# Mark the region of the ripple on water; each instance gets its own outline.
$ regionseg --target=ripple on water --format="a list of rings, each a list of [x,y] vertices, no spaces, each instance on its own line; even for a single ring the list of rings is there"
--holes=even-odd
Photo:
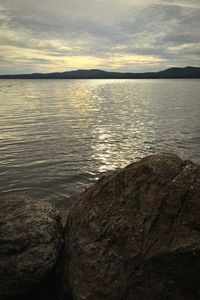
[[[50,200],[62,209],[62,213],[66,218],[66,211],[73,200],[84,188],[92,183],[105,172],[123,166],[143,156],[161,151],[172,151],[178,153],[181,157],[193,160],[200,164],[200,121],[199,80],[180,80],[48,80],[0,80],[0,87],[0,190],[9,193],[24,193],[42,201]]]

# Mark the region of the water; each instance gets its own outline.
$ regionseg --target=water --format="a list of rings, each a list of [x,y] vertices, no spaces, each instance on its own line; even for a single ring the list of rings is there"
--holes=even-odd
[[[51,200],[62,210],[64,216],[72,200],[87,186],[93,182],[106,171],[122,167],[135,160],[149,154],[161,151],[169,151],[177,153],[182,157],[200,163],[200,90],[199,79],[195,80],[0,80],[0,193],[4,192],[26,194],[42,201]]]

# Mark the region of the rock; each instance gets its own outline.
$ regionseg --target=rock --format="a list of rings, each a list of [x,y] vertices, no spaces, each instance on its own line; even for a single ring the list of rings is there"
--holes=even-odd
[[[0,299],[5,299],[25,293],[39,286],[51,273],[57,261],[62,245],[62,230],[61,219],[57,210],[50,204],[46,202],[32,200],[21,196],[13,196],[11,197],[5,196],[0,197]],[[22,299],[21,295],[18,299]]]
[[[141,160],[111,174],[101,179],[82,194],[71,209],[65,231],[65,255],[64,286],[63,299],[67,299],[67,295],[72,294],[76,300],[176,300],[191,300],[200,299],[200,167],[189,161],[183,161],[177,155],[163,153],[146,157]]]

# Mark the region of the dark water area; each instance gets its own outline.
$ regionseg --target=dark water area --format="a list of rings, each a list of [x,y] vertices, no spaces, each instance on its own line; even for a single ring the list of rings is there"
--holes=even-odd
[[[41,201],[52,200],[61,210],[64,216],[70,204],[79,193],[96,180],[105,172],[124,166],[146,155],[162,151],[173,152],[186,159],[190,159],[200,164],[200,81],[196,79],[180,80],[0,80],[0,193],[15,193],[25,194]]]

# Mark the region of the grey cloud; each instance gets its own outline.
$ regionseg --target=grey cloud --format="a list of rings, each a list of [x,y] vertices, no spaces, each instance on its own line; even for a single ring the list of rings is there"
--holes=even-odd
[[[132,42],[138,46],[142,46],[139,51],[142,53],[150,53],[158,55],[164,55],[165,59],[169,54],[170,56],[170,51],[168,51],[168,47],[172,45],[179,45],[187,43],[195,43],[199,41],[200,33],[200,27],[198,26],[200,18],[200,12],[190,8],[184,8],[177,6],[173,6],[167,5],[163,6],[159,5],[154,5],[142,11],[130,22],[123,22],[123,30],[129,34],[132,38]],[[143,47],[145,43],[149,45],[149,47]],[[134,50],[131,45],[130,49]]]
[[[191,44],[198,43],[200,34],[200,9],[198,9],[198,2],[194,0],[190,2],[191,8],[185,0],[179,0],[151,1],[155,4],[140,6],[138,0],[136,5],[131,4],[135,1],[128,1],[114,0],[106,1],[90,0],[86,1],[78,0],[58,0],[57,2],[48,0],[37,0],[33,1],[21,0],[1,0],[4,6],[0,12],[0,21],[2,15],[2,21],[4,25],[8,29],[18,32],[24,32],[31,38],[28,40],[22,36],[15,39],[7,37],[1,42],[5,45],[30,49],[34,49],[43,51],[52,57],[61,57],[65,55],[92,55],[105,58],[116,54],[133,55],[154,56],[167,61],[173,60],[179,63],[182,59],[187,64],[192,64],[192,62],[197,60],[198,53],[198,49],[192,46],[190,50],[186,49],[181,52],[181,58],[171,50],[172,45],[174,48],[186,44]],[[58,47],[48,41],[58,39],[63,43],[63,47]],[[128,67],[124,62],[123,70]],[[67,43],[72,47],[66,48]],[[39,62],[46,64],[43,59]],[[32,63],[36,63],[35,59]]]

